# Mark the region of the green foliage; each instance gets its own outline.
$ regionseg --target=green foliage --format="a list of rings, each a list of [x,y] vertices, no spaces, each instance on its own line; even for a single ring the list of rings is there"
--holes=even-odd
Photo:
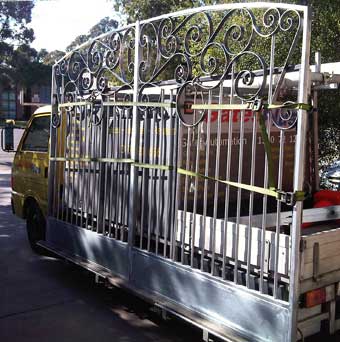
[[[116,0],[115,5],[115,10],[126,15],[128,24],[137,20],[141,20],[154,17],[172,12],[189,8],[198,7],[203,5],[211,1],[189,0],[151,0],[147,1],[129,0]]]
[[[15,62],[15,54],[16,56],[15,46],[28,45],[34,38],[33,29],[27,28],[27,24],[31,21],[31,11],[34,5],[34,3],[30,1],[25,1],[17,2],[1,1],[0,4],[0,83],[4,86],[10,85],[17,77],[18,71]]]
[[[311,51],[311,58],[313,63],[313,56],[316,51],[321,51],[322,63],[333,62],[340,62],[340,31],[340,10],[339,1],[328,1],[310,0],[313,11]],[[319,131],[320,147],[320,159],[321,165],[326,165],[334,161],[340,159],[340,122],[339,118],[340,110],[340,90],[326,90],[319,92],[319,121],[320,127]]]
[[[1,42],[6,42],[10,41],[15,44],[28,43],[32,41],[34,37],[32,29],[27,28],[27,24],[31,21],[31,11],[34,5],[33,1],[0,1],[0,38]]]
[[[54,50],[50,52],[43,56],[42,61],[45,65],[49,65],[51,66],[53,65],[60,59],[65,55],[65,52],[58,50]]]
[[[12,76],[14,83],[25,87],[29,87],[33,85],[46,85],[50,84],[51,76],[51,68],[48,66],[42,63],[43,59],[47,52],[46,50],[42,50],[39,52],[25,44],[23,44],[14,50],[12,60],[13,65],[15,65],[15,71]]]
[[[340,159],[340,122],[339,118],[340,108],[340,90],[325,90],[319,92],[319,130],[320,134],[319,139],[319,151],[320,155],[321,167],[326,166],[330,164],[335,160]]]
[[[73,50],[82,44],[93,38],[95,38],[102,34],[110,31],[118,27],[118,22],[114,19],[108,17],[104,17],[106,18],[101,19],[98,23],[91,28],[87,34],[80,35],[75,38],[66,48],[67,53],[68,52]]]

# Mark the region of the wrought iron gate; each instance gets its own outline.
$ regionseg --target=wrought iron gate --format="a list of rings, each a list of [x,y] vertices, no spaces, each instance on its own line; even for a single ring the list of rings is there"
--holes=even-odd
[[[306,137],[309,53],[309,20],[307,7],[281,4],[245,3],[222,5],[193,9],[138,22],[99,37],[79,47],[53,66],[53,106],[51,136],[47,243],[67,254],[99,267],[111,276],[118,276],[126,286],[145,296],[225,337],[249,340],[282,341],[296,341],[297,307],[299,291],[299,250]],[[290,88],[288,74],[292,70],[301,70],[298,89]],[[292,226],[287,226],[281,220],[282,210],[293,212]]]

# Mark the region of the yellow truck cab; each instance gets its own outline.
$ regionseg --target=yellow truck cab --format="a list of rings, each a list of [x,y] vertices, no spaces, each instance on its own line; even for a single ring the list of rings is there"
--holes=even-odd
[[[33,250],[37,252],[41,251],[39,247],[36,243],[40,240],[44,240],[45,236],[46,215],[47,211],[48,177],[48,158],[50,127],[50,120],[51,106],[44,106],[37,109],[31,118],[28,122],[19,144],[13,161],[12,174],[12,204],[13,212],[21,218],[26,219],[27,231],[29,242]]]

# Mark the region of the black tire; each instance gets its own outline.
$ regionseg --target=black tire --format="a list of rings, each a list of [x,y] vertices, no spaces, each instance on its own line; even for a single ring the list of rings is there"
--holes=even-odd
[[[26,221],[26,226],[28,239],[31,247],[34,252],[38,254],[46,254],[46,251],[41,247],[37,245],[37,241],[45,240],[46,228],[46,222],[44,217],[38,205],[34,202],[29,205],[27,212]]]

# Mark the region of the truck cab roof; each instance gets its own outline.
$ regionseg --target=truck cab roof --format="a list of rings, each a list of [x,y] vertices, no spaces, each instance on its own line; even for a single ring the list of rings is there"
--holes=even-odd
[[[33,114],[34,115],[43,114],[47,113],[45,114],[50,114],[52,109],[52,106],[50,105],[46,105],[44,106],[38,107]]]

